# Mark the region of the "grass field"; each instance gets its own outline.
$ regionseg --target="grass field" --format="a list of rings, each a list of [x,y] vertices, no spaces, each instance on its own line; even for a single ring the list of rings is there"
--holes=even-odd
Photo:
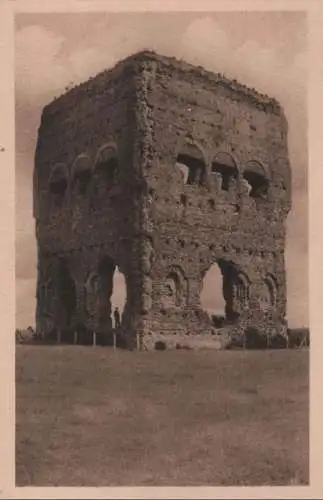
[[[263,485],[308,484],[309,352],[305,350],[253,351],[180,351],[132,352],[102,348],[63,346],[17,346],[16,357],[16,485],[58,486],[169,485]]]

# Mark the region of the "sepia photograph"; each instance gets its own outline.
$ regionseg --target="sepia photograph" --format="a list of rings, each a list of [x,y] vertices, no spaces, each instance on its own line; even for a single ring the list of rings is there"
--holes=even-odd
[[[14,19],[15,138],[15,285],[16,289],[15,344],[15,481],[17,487],[206,486],[309,486],[309,373],[310,369],[308,199],[308,22],[306,10],[240,10],[225,11],[17,12]]]

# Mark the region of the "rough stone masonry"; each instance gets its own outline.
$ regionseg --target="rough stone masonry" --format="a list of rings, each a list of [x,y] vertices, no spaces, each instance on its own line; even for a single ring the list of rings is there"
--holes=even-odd
[[[291,171],[288,157],[286,117],[278,102],[219,74],[149,51],[143,51],[126,58],[111,69],[70,90],[44,108],[39,131],[34,170],[34,211],[38,249],[37,328],[49,337],[59,328],[62,340],[71,341],[75,330],[85,335],[93,331],[107,335],[111,330],[111,296],[116,266],[125,275],[127,294],[120,333],[130,349],[139,337],[142,349],[153,349],[158,341],[171,348],[179,344],[196,346],[215,341],[216,331],[207,313],[201,308],[200,295],[205,275],[213,264],[219,265],[223,279],[223,294],[226,304],[226,327],[235,335],[242,334],[248,326],[266,335],[286,332],[286,288],[284,254],[286,230],[285,221],[291,206]]]

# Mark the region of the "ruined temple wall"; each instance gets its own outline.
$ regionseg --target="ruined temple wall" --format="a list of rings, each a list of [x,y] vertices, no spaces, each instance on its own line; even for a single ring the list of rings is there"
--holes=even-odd
[[[260,109],[247,99],[240,98],[219,86],[217,90],[180,72],[173,71],[168,76],[164,66],[155,65],[151,76],[153,83],[147,100],[152,128],[152,147],[154,160],[150,164],[147,176],[151,197],[150,215],[152,220],[155,260],[151,273],[153,307],[146,320],[151,343],[168,335],[168,344],[173,334],[180,335],[206,333],[211,331],[209,320],[200,309],[200,294],[205,273],[213,263],[221,259],[232,260],[236,265],[252,282],[250,301],[253,309],[241,315],[239,327],[243,328],[250,322],[261,330],[275,327],[270,322],[271,316],[276,325],[284,321],[286,310],[286,290],[284,261],[285,221],[290,205],[290,170],[287,147],[287,127],[285,118],[280,109]],[[203,152],[207,169],[205,186],[185,186],[176,165],[176,156],[183,139],[198,144]],[[269,178],[269,193],[267,202],[252,199],[240,189],[244,164],[251,160],[260,162],[265,168]],[[211,176],[211,161],[218,152],[229,152],[236,162],[239,172],[239,178],[235,189],[230,192],[220,192]],[[164,283],[170,269],[177,265],[183,271],[187,281],[187,293],[184,308],[163,309]],[[277,306],[274,311],[263,311],[264,281],[268,274],[275,277],[277,288]]]
[[[70,320],[74,326],[80,323],[90,328],[98,319],[89,315],[86,292],[86,285],[90,275],[98,272],[98,267],[102,258],[110,256],[127,277],[128,291],[128,301],[134,309],[139,297],[133,292],[140,287],[140,275],[137,271],[140,249],[140,231],[141,219],[136,191],[138,187],[138,174],[133,167],[134,131],[136,122],[135,103],[136,91],[131,72],[126,71],[121,77],[109,74],[89,82],[85,87],[75,89],[45,108],[39,132],[34,179],[34,189],[36,228],[38,247],[38,289],[37,322],[43,330],[49,330],[55,323],[64,324],[64,318],[59,318],[58,312],[61,308],[55,268],[62,257],[75,284],[77,305]],[[96,172],[95,165],[105,146],[110,144],[115,147],[118,164],[115,182],[108,185],[103,177]],[[67,174],[67,189],[60,204],[55,207],[49,186],[50,175],[57,164],[63,164]],[[86,158],[90,173],[88,185],[85,193],[76,192],[73,185],[73,168],[81,156]],[[45,292],[46,282],[51,282],[51,288]]]

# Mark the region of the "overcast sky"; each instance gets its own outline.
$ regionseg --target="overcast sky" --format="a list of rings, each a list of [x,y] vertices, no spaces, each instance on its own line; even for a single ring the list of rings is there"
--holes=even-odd
[[[15,60],[16,82],[16,249],[17,327],[34,325],[36,278],[36,247],[32,214],[32,177],[35,147],[42,108],[56,96],[60,95],[68,84],[84,81],[98,72],[113,65],[120,59],[140,49],[147,48],[203,66],[210,70],[223,73],[278,99],[283,106],[289,123],[289,146],[293,177],[293,208],[288,219],[288,233],[286,257],[288,296],[288,318],[290,326],[308,325],[308,238],[307,155],[306,60],[307,27],[305,14],[296,12],[179,13],[114,14],[103,13],[43,14],[21,14],[16,16],[16,55]],[[203,295],[203,306],[216,310],[221,306],[218,280],[215,273],[208,282]],[[116,279],[116,296],[113,303],[121,305],[123,291],[120,275]]]

